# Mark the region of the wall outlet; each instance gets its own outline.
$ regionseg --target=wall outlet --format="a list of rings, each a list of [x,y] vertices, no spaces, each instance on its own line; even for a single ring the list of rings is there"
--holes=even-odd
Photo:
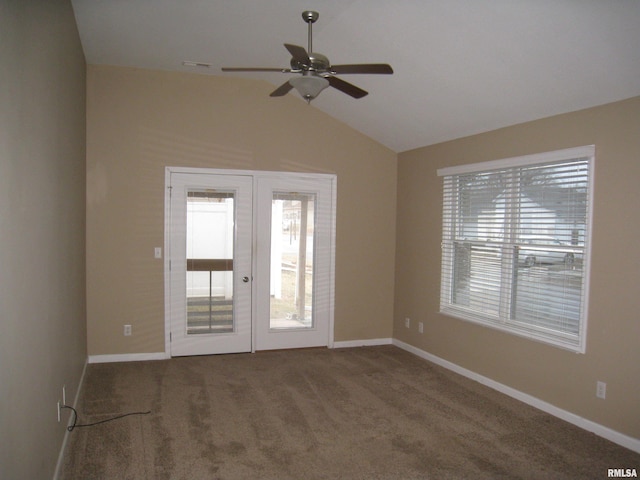
[[[405,319],[405,326],[406,328],[410,328],[410,319],[411,318],[407,317]]]
[[[124,336],[131,336],[132,334],[132,326],[130,325],[124,325]]]
[[[422,335],[423,331],[423,322],[419,322],[418,326],[418,330]]]
[[[155,247],[154,250],[154,258],[159,259],[163,258],[162,257],[162,248],[160,247]]]
[[[601,381],[597,381],[596,391],[596,395],[598,398],[605,399],[606,397],[606,383]]]

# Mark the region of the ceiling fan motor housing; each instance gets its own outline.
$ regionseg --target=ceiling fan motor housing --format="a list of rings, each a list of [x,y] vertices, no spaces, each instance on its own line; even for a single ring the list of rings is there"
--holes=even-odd
[[[322,73],[330,71],[331,65],[329,59],[324,55],[317,53],[311,53],[308,54],[310,61],[310,65],[306,65],[292,57],[290,64],[292,70],[297,71],[314,71],[320,73]]]

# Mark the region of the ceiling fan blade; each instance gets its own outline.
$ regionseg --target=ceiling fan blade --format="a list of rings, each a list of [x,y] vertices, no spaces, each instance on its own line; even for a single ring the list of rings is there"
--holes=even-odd
[[[280,86],[269,95],[272,97],[277,97],[286,95],[293,87],[288,81],[286,82]]]
[[[358,99],[368,95],[368,92],[339,78],[330,76],[324,78],[326,78],[331,86],[354,98]]]
[[[276,72],[287,73],[291,72],[291,69],[283,68],[273,68],[251,67],[246,68],[244,67],[223,67],[220,69],[224,72]]]
[[[391,66],[387,64],[347,64],[343,65],[332,65],[331,70],[337,74],[394,74],[393,70]]]
[[[284,44],[285,47],[297,62],[307,66],[311,64],[311,61],[307,52],[304,48],[299,46],[288,44]]]

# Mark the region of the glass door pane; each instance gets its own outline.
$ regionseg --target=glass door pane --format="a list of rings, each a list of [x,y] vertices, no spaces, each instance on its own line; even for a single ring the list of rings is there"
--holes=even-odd
[[[271,232],[271,272],[270,329],[304,329],[313,328],[314,258],[315,208],[315,194],[274,192],[272,199]]]
[[[186,335],[193,335],[219,333],[229,333],[234,331],[233,301],[233,274],[234,220],[235,214],[234,193],[207,189],[188,189],[187,196],[186,238],[186,274],[187,312]]]

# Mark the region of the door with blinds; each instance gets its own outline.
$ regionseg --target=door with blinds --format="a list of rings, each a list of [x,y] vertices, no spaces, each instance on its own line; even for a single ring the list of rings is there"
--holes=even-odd
[[[252,351],[251,311],[252,233],[253,180],[251,176],[172,173],[170,179],[170,255],[169,259],[170,279],[169,305],[170,317],[170,350],[172,356],[246,352]]]
[[[256,350],[262,350],[301,347],[327,346],[330,340],[329,334],[333,311],[333,271],[334,199],[335,177],[327,175],[308,175],[304,177],[289,176],[283,177],[262,177],[257,180],[257,211],[258,219],[257,270],[256,285],[257,295]]]
[[[167,346],[172,356],[246,352],[258,350],[327,346],[332,344],[335,207],[335,175],[226,171],[199,169],[168,169],[168,243],[166,308]]]

